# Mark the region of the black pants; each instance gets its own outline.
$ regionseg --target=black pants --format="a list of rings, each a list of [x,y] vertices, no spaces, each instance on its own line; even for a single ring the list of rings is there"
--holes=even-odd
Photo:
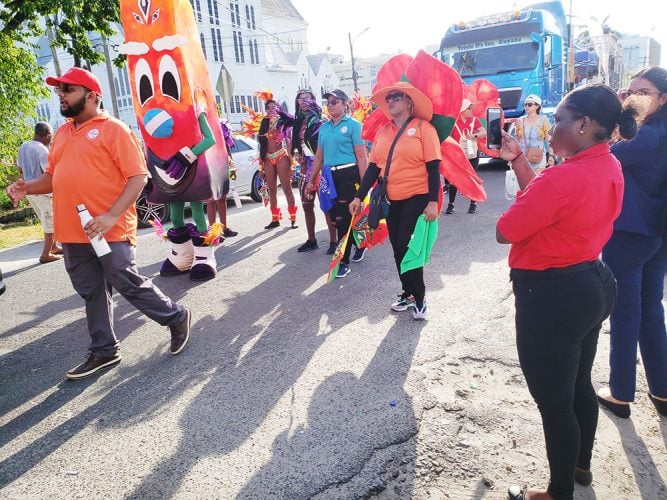
[[[519,359],[529,390],[541,413],[551,477],[548,492],[557,500],[573,498],[575,466],[589,470],[598,416],[598,404],[591,380],[591,371],[602,321],[608,317],[615,303],[616,291],[615,279],[606,265],[599,260],[580,264],[566,268],[541,271],[528,271],[515,269],[511,271],[516,310],[516,339]]]
[[[452,184],[445,178],[445,187],[448,193],[448,200],[449,204],[453,204],[456,198],[457,192],[458,191],[456,186]],[[473,158],[468,160],[476,173],[478,170],[479,158]],[[475,203],[473,200],[471,203]]]
[[[393,249],[396,266],[405,296],[413,295],[418,305],[422,306],[425,295],[425,287],[423,275],[423,267],[413,269],[401,274],[400,264],[407,251],[410,240],[418,219],[425,209],[428,203],[428,194],[422,194],[406,199],[391,202],[387,222],[390,241]]]
[[[351,223],[352,217],[349,211],[349,204],[353,199],[360,181],[359,169],[356,165],[338,170],[332,171],[332,176],[337,197],[335,205],[331,208],[329,212],[331,220],[335,223],[337,230],[337,234],[339,242],[345,236]],[[341,263],[349,263],[350,250],[353,239],[349,237]]]

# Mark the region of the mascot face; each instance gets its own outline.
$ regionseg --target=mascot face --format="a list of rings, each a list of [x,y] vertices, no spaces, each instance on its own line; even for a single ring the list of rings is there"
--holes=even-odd
[[[199,142],[202,138],[197,115],[207,108],[207,102],[195,102],[195,89],[210,88],[206,63],[200,46],[191,6],[188,0],[121,0],[121,18],[125,32],[125,43],[119,48],[127,57],[135,113],[147,151],[149,170],[154,181],[163,192],[171,195],[180,194],[190,186],[195,175],[194,168],[188,168],[178,179],[165,174],[162,162],[171,158],[184,146],[191,147]]]

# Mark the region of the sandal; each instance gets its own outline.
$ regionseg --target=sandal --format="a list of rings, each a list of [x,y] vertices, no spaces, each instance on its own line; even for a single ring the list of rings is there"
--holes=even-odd
[[[48,256],[44,257],[45,256],[40,256],[39,261],[41,264],[44,264],[60,260],[62,257],[58,255],[49,254]]]

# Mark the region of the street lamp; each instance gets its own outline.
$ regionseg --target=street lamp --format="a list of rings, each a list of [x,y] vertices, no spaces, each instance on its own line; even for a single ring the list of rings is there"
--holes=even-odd
[[[358,92],[358,82],[357,84],[358,76],[356,70],[353,49],[353,42],[370,29],[370,27],[367,27],[352,39],[350,31],[348,33],[348,37],[350,48],[351,61],[352,73],[353,87],[355,92]]]

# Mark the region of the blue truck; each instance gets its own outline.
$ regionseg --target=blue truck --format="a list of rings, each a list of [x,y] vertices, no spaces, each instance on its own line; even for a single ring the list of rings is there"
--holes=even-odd
[[[478,79],[486,79],[495,84],[500,92],[501,104],[506,118],[515,118],[523,114],[523,102],[526,96],[533,94],[541,97],[544,111],[549,113],[563,97],[567,91],[568,27],[562,1],[547,1],[510,12],[491,15],[452,25],[443,37],[439,49],[434,55],[457,70],[467,85]]]

